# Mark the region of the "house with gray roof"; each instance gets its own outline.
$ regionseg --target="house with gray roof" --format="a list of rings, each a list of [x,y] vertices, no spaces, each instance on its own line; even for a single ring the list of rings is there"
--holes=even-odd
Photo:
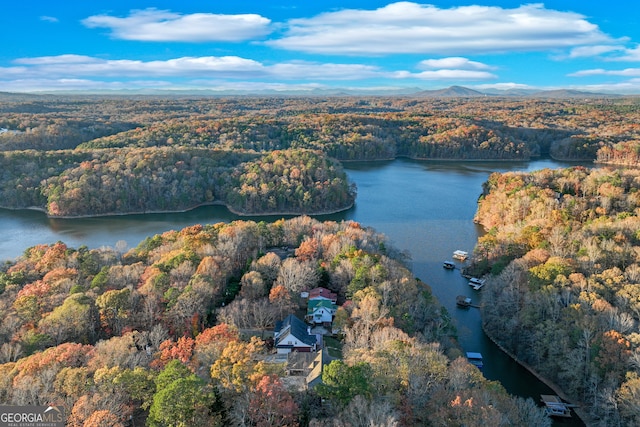
[[[310,328],[301,320],[291,313],[283,320],[276,323],[274,334],[274,344],[278,354],[285,354],[292,351],[305,352],[315,351],[318,346],[318,340],[317,336],[310,333]]]

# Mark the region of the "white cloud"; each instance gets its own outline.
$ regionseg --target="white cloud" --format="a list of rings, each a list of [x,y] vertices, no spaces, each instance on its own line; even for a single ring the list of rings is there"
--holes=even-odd
[[[570,87],[573,89],[589,92],[620,94],[636,94],[640,93],[640,79],[630,79],[623,82],[615,83],[593,84],[592,85],[576,86]]]
[[[323,63],[300,61],[293,61],[273,65],[268,67],[269,73],[276,77],[288,79],[298,79],[303,78],[307,79],[311,78],[321,80],[358,80],[370,78],[380,77],[382,72],[378,67],[359,64],[345,64]]]
[[[237,91],[246,92],[257,92],[266,90],[280,92],[292,91],[307,92],[328,87],[316,83],[294,84],[245,81],[233,82],[222,80],[195,80],[178,83],[170,81],[158,80],[104,81],[85,79],[21,79],[9,81],[0,81],[0,91],[15,92],[47,92],[70,91],[99,92],[124,91],[129,92],[134,91],[157,90],[172,91],[207,90],[223,92]]]
[[[447,57],[448,58],[422,60],[418,65],[419,68],[424,69],[447,69],[470,70],[487,70],[494,69],[496,68],[480,62],[472,61],[466,58],[460,57]]]
[[[87,81],[141,79],[140,81],[152,81],[159,78],[172,80],[174,84],[181,84],[189,79],[200,79],[206,81],[225,79],[230,82],[237,81],[257,80],[263,84],[267,81],[278,84],[284,81],[295,81],[316,84],[320,82],[353,81],[410,80],[471,81],[495,79],[496,75],[481,69],[434,69],[417,72],[402,70],[386,70],[377,66],[354,63],[325,63],[305,61],[291,61],[269,64],[235,56],[182,57],[165,60],[146,61],[123,59],[107,59],[81,55],[66,54],[57,56],[48,56],[16,59],[12,67],[0,67],[0,83],[6,84],[11,80],[37,82],[68,82],[71,87]],[[459,58],[428,63],[432,66],[443,65],[476,68],[489,68],[483,64]]]
[[[569,89],[586,92],[618,94],[636,94],[640,93],[640,78],[634,78],[623,82],[615,83],[608,83],[581,85],[547,86],[532,86],[524,84],[512,83],[502,83],[469,86],[477,90],[498,89],[504,90],[513,89],[540,90],[548,90]]]
[[[413,73],[408,77],[424,80],[485,80],[497,78],[497,76],[491,73],[483,71],[452,69],[440,69],[442,70],[425,71],[418,73]]]
[[[62,54],[64,55],[48,56],[25,58],[19,58],[12,61],[15,63],[29,65],[47,65],[64,64],[69,65],[74,64],[101,63],[105,61],[98,58],[83,55],[69,54]]]
[[[601,75],[620,76],[624,76],[631,77],[640,76],[640,68],[627,68],[622,70],[613,70],[597,69],[583,70],[573,73],[569,74],[569,76],[574,77],[580,77]]]
[[[257,14],[245,14],[229,15],[205,13],[197,13],[185,15],[156,9],[132,10],[128,17],[118,17],[107,15],[95,15],[84,19],[81,23],[90,28],[110,28],[113,38],[142,41],[168,41],[191,42],[220,41],[241,41],[263,36],[269,33],[270,20]]]
[[[18,59],[14,62],[22,66],[0,68],[0,77],[21,73],[24,77],[49,78],[64,78],[84,76],[113,77],[149,77],[168,76],[181,77],[214,75],[220,77],[248,76],[265,75],[265,69],[263,65],[256,61],[235,56],[208,57],[184,57],[161,61],[146,61],[121,59],[117,60],[108,60],[92,57],[77,55],[60,55],[43,57]]]
[[[577,47],[571,50],[568,57],[571,58],[577,58],[592,57],[599,56],[606,53],[624,50],[626,49],[622,46],[612,45],[594,45],[590,46],[583,46]]]
[[[28,58],[21,58],[14,61],[18,66],[0,68],[0,78],[53,78],[92,77],[100,78],[109,77],[131,78],[140,77],[164,77],[187,78],[199,77],[239,79],[254,78],[273,78],[285,80],[307,80],[311,79],[324,80],[356,80],[386,76],[385,72],[374,66],[358,64],[345,64],[292,61],[267,65],[254,60],[233,56],[182,57],[166,60],[146,61],[122,59],[110,60],[87,56],[66,54],[65,55]]]
[[[267,90],[274,91],[312,91],[318,89],[325,89],[329,87],[316,83],[293,84],[277,82],[258,82],[244,81],[234,82],[214,80],[194,80],[187,83],[182,87],[192,89],[205,89],[217,91],[236,91],[251,92]]]
[[[312,53],[334,54],[370,55],[405,53],[423,53],[448,54],[523,51],[538,51],[594,44],[603,44],[611,42],[611,38],[600,31],[597,26],[587,21],[582,14],[547,9],[541,4],[530,4],[511,9],[482,6],[463,6],[446,9],[409,2],[398,2],[373,10],[361,10],[349,9],[321,14],[311,18],[290,20],[283,38],[268,41],[269,46]]]
[[[146,81],[134,82],[112,82],[98,81],[87,79],[44,79],[22,79],[7,81],[0,81],[0,90],[11,92],[31,92],[54,91],[94,91],[121,90],[127,90],[131,88],[161,87],[165,85],[155,82]]]
[[[59,22],[58,18],[50,16],[46,16],[42,15],[44,16],[40,16],[40,20],[48,22],[55,23]]]
[[[635,48],[630,48],[624,49],[621,55],[613,57],[607,58],[608,60],[613,61],[617,61],[640,62],[640,46],[636,46]]]
[[[0,67],[0,78],[20,78],[25,77],[29,72],[29,67],[19,66],[17,67]]]
[[[506,90],[522,89],[525,90],[537,89],[534,87],[526,84],[511,82],[504,82],[500,83],[476,85],[472,86],[476,89],[481,90],[491,89]]]

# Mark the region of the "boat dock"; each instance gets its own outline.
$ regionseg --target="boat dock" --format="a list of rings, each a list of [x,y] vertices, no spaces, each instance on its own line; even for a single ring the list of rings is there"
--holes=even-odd
[[[465,261],[468,257],[468,252],[460,250],[456,250],[455,252],[454,250],[452,257],[457,260],[461,261]]]
[[[466,352],[466,356],[469,362],[475,366],[479,369],[483,369],[483,357],[481,353],[477,352]]]
[[[480,290],[484,285],[485,281],[486,280],[473,277],[469,280],[468,284],[475,290]]]
[[[472,307],[476,308],[480,308],[480,306],[475,304],[472,304],[472,299],[463,295],[459,295],[457,296],[456,297],[456,304],[460,307],[465,308]]]
[[[443,263],[443,267],[446,269],[455,269],[456,267],[453,261],[444,261]]]
[[[548,416],[567,418],[571,418],[571,412],[570,408],[575,405],[568,404],[562,401],[559,396],[555,395],[546,395],[541,395],[541,400],[545,406],[545,411]]]

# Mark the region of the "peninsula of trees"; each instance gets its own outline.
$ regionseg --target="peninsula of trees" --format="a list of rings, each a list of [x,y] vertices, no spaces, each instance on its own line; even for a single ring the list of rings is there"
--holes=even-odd
[[[534,401],[510,397],[499,384],[486,380],[478,369],[466,361],[453,339],[455,332],[444,309],[437,303],[428,286],[412,276],[399,255],[379,234],[354,222],[319,222],[304,216],[272,223],[243,221],[195,226],[150,237],[125,254],[111,249],[70,248],[62,243],[34,246],[0,272],[0,339],[0,400],[11,405],[65,405],[70,427],[105,425],[194,426],[251,425],[259,426],[436,425],[549,426],[550,421]],[[323,373],[323,386],[297,391],[285,386],[284,365],[269,361],[269,342],[260,338],[271,330],[275,320],[300,309],[300,291],[322,285],[336,293],[341,306],[335,318],[344,339]]]
[[[236,213],[250,215],[279,213],[296,214],[326,213],[346,209],[354,203],[357,189],[347,179],[340,162],[382,160],[404,156],[419,159],[444,160],[525,160],[546,154],[566,160],[595,160],[605,163],[637,164],[639,108],[635,99],[551,100],[496,98],[481,99],[385,98],[245,98],[71,97],[2,95],[0,110],[0,198],[3,208],[38,208],[53,216],[77,216],[186,210],[202,204],[223,203]]]

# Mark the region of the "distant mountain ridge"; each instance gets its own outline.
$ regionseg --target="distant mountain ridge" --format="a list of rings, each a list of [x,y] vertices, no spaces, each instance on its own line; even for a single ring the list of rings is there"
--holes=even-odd
[[[535,97],[558,98],[572,98],[595,97],[617,97],[622,95],[607,94],[591,92],[587,92],[575,90],[565,89],[561,89],[557,90],[551,90],[534,92],[528,96]]]
[[[414,94],[414,96],[439,98],[444,97],[482,97],[487,96],[487,94],[468,88],[461,86],[451,86],[445,89],[433,90],[424,90]]]
[[[503,90],[495,89],[484,92],[461,86],[449,86],[451,87],[435,90],[424,90],[411,95],[418,97],[443,98],[462,98],[485,97],[489,96],[494,97],[506,96],[511,97],[553,98],[577,98],[600,97],[618,97],[622,95],[589,92],[567,89],[548,90],[540,91],[536,90],[516,89]]]
[[[161,90],[153,89],[102,91],[47,91],[28,93],[22,93],[0,92],[0,97],[51,95],[112,96],[207,96],[223,97],[228,96],[256,96],[260,97],[269,96],[292,96],[313,97],[317,96],[332,97],[367,96],[391,96],[429,98],[469,98],[492,97],[519,97],[564,99],[573,98],[602,98],[606,97],[639,96],[632,94],[627,95],[590,92],[568,89],[543,90],[529,89],[487,89],[482,91],[462,86],[454,85],[443,89],[424,90],[414,87],[381,88],[377,89],[365,88],[317,88],[310,90],[273,90],[269,89],[261,90],[221,90],[203,89]]]

